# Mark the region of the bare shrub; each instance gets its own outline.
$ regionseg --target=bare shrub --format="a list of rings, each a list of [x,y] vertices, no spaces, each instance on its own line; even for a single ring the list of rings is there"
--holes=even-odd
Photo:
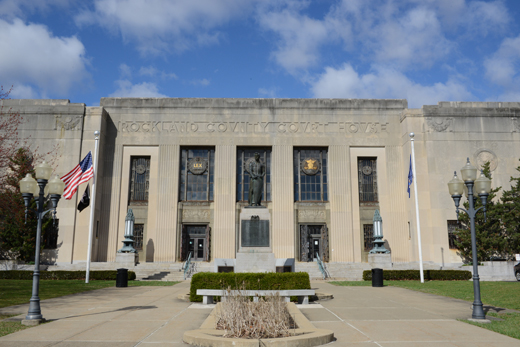
[[[282,297],[277,294],[258,298],[258,302],[252,302],[248,296],[244,295],[239,291],[232,293],[228,288],[228,296],[226,296],[226,300],[221,303],[220,308],[216,313],[217,330],[225,330],[224,337],[247,338],[255,339],[266,338],[286,337],[290,335],[291,319],[287,306]]]

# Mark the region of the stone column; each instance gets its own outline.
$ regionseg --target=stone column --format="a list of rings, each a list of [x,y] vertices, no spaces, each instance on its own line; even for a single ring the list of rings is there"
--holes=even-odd
[[[289,145],[274,145],[272,149],[271,175],[272,179],[271,191],[272,201],[272,248],[276,258],[294,258],[295,254],[294,201],[293,162],[293,148]]]
[[[409,250],[407,214],[406,208],[408,199],[406,191],[407,183],[408,165],[403,165],[402,147],[392,146],[386,146],[386,153],[387,158],[386,164],[388,176],[387,180],[388,186],[388,211],[381,209],[382,217],[384,214],[383,225],[383,237],[388,240],[392,251],[392,260],[395,262],[402,262],[409,261]]]
[[[329,169],[329,186],[330,216],[331,224],[329,228],[329,253],[331,262],[348,262],[361,261],[355,259],[355,248],[352,224],[351,188],[350,165],[350,153],[349,146],[345,145],[333,145],[329,147],[328,157]]]
[[[158,182],[157,205],[156,224],[155,235],[148,235],[148,242],[142,246],[147,247],[147,252],[153,252],[153,258],[154,262],[175,262],[177,251],[177,215],[179,183],[179,175],[180,145],[161,145],[159,148],[159,169]],[[148,243],[153,242],[153,245]]]
[[[236,160],[237,150],[235,145],[217,145],[215,152],[215,174],[214,178],[215,182],[214,191],[214,226],[212,239],[214,244],[213,258],[226,258],[228,259],[235,258],[235,247],[236,243],[235,236],[235,227],[236,183]]]

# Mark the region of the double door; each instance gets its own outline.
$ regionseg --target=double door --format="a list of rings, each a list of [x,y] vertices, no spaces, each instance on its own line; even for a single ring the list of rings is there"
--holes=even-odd
[[[209,261],[210,254],[210,229],[208,225],[200,225],[184,224],[182,228],[181,243],[181,261],[185,261],[191,254],[191,261]]]
[[[300,261],[315,261],[318,257],[323,261],[328,261],[328,230],[325,224],[311,224],[303,225],[300,225]]]

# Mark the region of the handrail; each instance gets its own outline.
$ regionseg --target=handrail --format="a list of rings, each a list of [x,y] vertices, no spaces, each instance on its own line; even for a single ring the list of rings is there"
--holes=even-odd
[[[186,280],[188,272],[191,266],[191,256],[192,252],[189,252],[188,258],[187,259],[184,265],[184,280]]]
[[[321,271],[324,280],[325,279],[328,277],[327,271],[326,273],[325,267],[321,259],[320,258],[318,253],[316,253],[317,259],[317,263],[320,271]]]

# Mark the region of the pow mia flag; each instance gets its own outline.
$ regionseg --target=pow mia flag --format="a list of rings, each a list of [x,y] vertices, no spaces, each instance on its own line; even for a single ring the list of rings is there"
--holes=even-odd
[[[89,184],[87,184],[85,191],[78,205],[78,209],[81,213],[90,203],[90,199]]]

